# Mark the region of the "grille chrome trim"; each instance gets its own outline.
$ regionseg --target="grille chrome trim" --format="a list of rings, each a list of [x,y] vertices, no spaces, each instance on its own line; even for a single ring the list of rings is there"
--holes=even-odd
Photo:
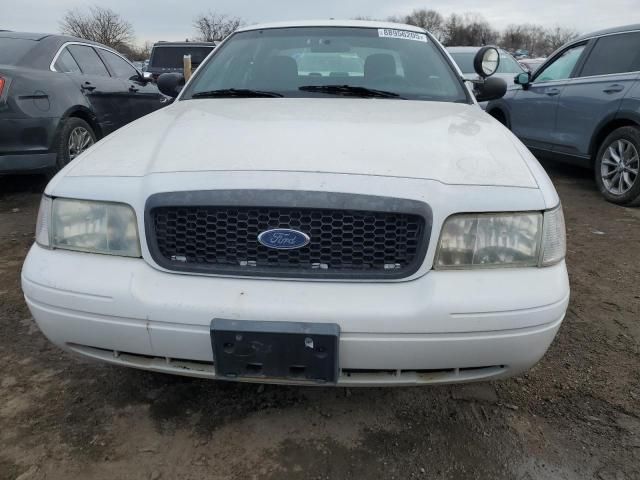
[[[145,208],[145,229],[147,245],[153,259],[160,267],[173,271],[217,275],[281,278],[368,280],[372,279],[389,280],[407,278],[414,274],[422,265],[428,248],[432,225],[432,210],[425,202],[387,197],[327,192],[279,190],[214,190],[160,193],[150,196],[147,200]],[[221,265],[213,263],[202,263],[173,261],[163,253],[157,237],[155,213],[163,208],[199,208],[203,209],[210,208],[305,210],[340,210],[344,214],[368,212],[383,216],[390,214],[420,217],[421,226],[414,255],[410,262],[402,268],[361,269],[355,270],[323,268],[319,265],[308,269],[295,266],[288,268],[258,265],[250,257],[244,265]],[[280,228],[277,224],[269,228]],[[282,228],[293,228],[287,225]]]

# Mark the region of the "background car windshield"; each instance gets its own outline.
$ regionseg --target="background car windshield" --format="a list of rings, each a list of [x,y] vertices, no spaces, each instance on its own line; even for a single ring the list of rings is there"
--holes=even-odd
[[[16,65],[37,43],[36,41],[24,39],[6,38],[0,38],[0,65]]]
[[[202,62],[214,47],[195,47],[167,46],[159,46],[154,48],[150,62],[150,67],[169,68],[183,68],[183,61],[184,55],[191,55],[192,59],[192,64],[198,64]]]
[[[451,55],[459,67],[463,74],[475,74],[475,70],[473,64],[473,62],[476,52],[451,52]],[[496,72],[497,73],[512,74],[510,73],[516,74],[524,72],[524,70],[511,55],[501,52],[500,53],[500,63]]]
[[[462,84],[438,47],[423,35],[413,39],[384,37],[378,29],[328,27],[324,28],[289,28],[260,30],[237,33],[227,41],[207,64],[203,65],[182,98],[187,99],[196,93],[226,89],[246,89],[266,91],[294,97],[319,97],[327,94],[298,90],[304,86],[348,85],[392,92],[409,99],[469,102]]]

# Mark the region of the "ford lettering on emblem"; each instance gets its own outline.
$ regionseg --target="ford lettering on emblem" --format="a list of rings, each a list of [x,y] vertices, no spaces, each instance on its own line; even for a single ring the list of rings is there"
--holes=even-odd
[[[293,229],[272,229],[260,233],[258,237],[258,242],[268,248],[283,250],[299,249],[310,243],[310,237],[304,233]]]

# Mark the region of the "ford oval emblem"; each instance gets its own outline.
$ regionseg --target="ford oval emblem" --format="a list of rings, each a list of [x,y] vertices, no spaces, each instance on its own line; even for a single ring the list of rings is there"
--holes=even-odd
[[[268,248],[283,250],[299,249],[310,243],[310,237],[304,233],[293,229],[272,229],[260,233],[258,237],[258,242]]]

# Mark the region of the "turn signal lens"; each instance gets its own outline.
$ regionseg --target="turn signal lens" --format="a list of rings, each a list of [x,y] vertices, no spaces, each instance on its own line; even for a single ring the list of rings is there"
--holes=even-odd
[[[559,262],[565,258],[566,254],[566,234],[564,218],[562,207],[560,205],[558,208],[544,213],[543,237],[542,246],[543,251],[541,261],[541,266],[548,266]]]
[[[44,247],[50,247],[50,225],[51,221],[52,199],[45,195],[43,195],[38,213],[36,225],[35,239],[38,244]]]

